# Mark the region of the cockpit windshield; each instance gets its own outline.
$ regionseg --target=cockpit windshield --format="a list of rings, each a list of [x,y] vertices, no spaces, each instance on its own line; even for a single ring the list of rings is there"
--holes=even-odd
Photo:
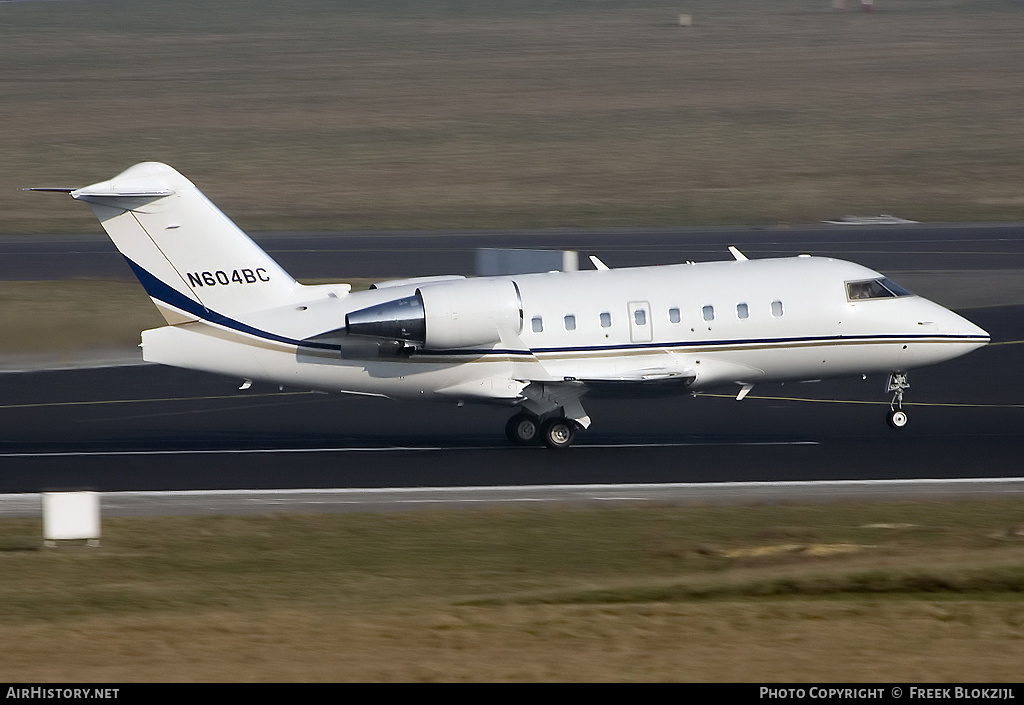
[[[909,296],[913,296],[913,294],[887,278],[880,278],[871,280],[846,282],[848,299],[852,301],[857,300],[891,298]]]

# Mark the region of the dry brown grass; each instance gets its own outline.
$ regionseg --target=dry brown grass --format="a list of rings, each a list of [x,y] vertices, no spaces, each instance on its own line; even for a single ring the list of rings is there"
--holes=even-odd
[[[1020,501],[977,501],[730,507],[654,507],[550,510],[425,511],[388,514],[106,519],[100,547],[41,548],[39,521],[6,519],[0,524],[0,639],[4,645],[0,679],[13,682],[58,681],[815,681],[1017,681],[1024,654],[1024,536]],[[821,552],[814,547],[857,546],[857,551]]]
[[[86,3],[30,3],[5,6],[0,31],[3,149],[1,231],[95,230],[86,208],[40,205],[45,196],[16,192],[25,185],[80,185],[107,178],[136,161],[155,159],[174,164],[247,229],[617,225],[814,221],[850,212],[896,214],[920,220],[1024,219],[1024,114],[1018,103],[1024,76],[1024,16],[1013,0],[886,0],[875,13],[834,13],[826,1],[691,0],[685,8],[697,21],[691,29],[675,26],[679,3],[657,0],[620,4],[572,2],[442,4],[304,2],[300,11],[282,12],[277,3],[248,3],[243,10],[231,3],[179,3],[159,10],[121,0]]]
[[[0,339],[0,355],[22,355],[30,353],[55,353],[72,362],[79,351],[102,348],[118,349],[133,348],[139,344],[141,331],[165,325],[165,321],[138,282],[88,279],[69,279],[60,281],[0,282],[0,329],[5,333]],[[366,289],[375,280],[356,277],[350,281],[354,290]],[[308,279],[306,283],[326,283]]]
[[[12,653],[5,648],[0,677],[15,682],[201,682],[501,681],[874,682],[1018,682],[1024,651],[1024,606],[1020,602],[952,601],[855,601],[829,602],[798,600],[768,603],[739,602],[596,606],[411,607],[391,613],[364,612],[340,605],[315,611],[284,606],[249,611],[205,610],[184,615],[106,616],[2,626],[3,643],[19,645]]]
[[[165,325],[164,320],[140,285],[135,282],[75,279],[55,282],[0,282],[0,328],[5,332],[0,341],[0,354],[15,354],[37,352],[54,352],[64,354],[85,348],[104,347],[133,347],[139,344],[141,330]]]

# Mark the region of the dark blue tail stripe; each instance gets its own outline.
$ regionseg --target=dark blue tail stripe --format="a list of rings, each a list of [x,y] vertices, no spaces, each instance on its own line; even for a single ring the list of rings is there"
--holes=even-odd
[[[203,320],[240,332],[276,342],[310,348],[338,351],[340,346],[323,343],[303,341],[282,336],[253,327],[207,308],[197,301],[177,291],[128,258],[124,257],[146,291],[151,297]]]

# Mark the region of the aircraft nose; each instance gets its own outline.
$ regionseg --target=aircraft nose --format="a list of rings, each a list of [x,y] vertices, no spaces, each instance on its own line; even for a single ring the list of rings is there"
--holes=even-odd
[[[961,356],[987,345],[990,341],[989,333],[960,315],[932,302],[928,302],[928,306],[918,309],[917,323],[914,327],[919,341],[900,363],[906,366],[920,366],[947,361]]]
[[[936,317],[935,326],[935,333],[944,337],[957,339],[970,349],[981,347],[990,342],[990,334],[985,330],[957,313],[943,308],[941,316]]]
[[[979,342],[988,343],[991,337],[989,333],[984,329],[958,314],[952,313],[956,320],[955,333],[967,337],[978,338]]]
[[[980,338],[984,338],[984,342],[987,344],[991,339],[990,334],[985,330],[964,318],[969,327],[969,334],[974,335]]]

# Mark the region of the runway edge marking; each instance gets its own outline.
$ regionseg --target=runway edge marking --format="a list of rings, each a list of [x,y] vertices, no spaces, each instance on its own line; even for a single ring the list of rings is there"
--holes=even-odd
[[[295,488],[273,489],[115,491],[101,492],[101,496],[109,499],[156,497],[209,497],[213,496],[246,497],[274,495],[291,496],[314,495],[391,495],[401,493],[419,494],[434,493],[518,493],[544,491],[574,492],[660,490],[755,489],[847,488],[870,487],[897,489],[901,487],[985,485],[1007,484],[1020,486],[1024,491],[1024,477],[996,477],[992,478],[937,478],[793,481],[734,481],[690,483],[559,484],[547,485],[443,486],[392,487],[374,488]],[[40,494],[36,492],[0,494],[0,502],[21,501]]]

